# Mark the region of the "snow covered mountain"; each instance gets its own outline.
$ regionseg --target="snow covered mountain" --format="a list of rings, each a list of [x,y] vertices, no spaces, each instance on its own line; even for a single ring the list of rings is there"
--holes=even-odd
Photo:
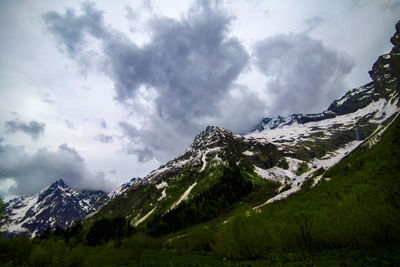
[[[397,24],[396,33],[392,40],[394,47],[391,53],[380,56],[370,72],[372,82],[351,90],[330,105],[327,110],[317,114],[294,114],[286,117],[266,118],[261,121],[252,132],[242,136],[218,127],[209,127],[197,135],[192,145],[180,156],[148,174],[145,178],[125,191],[124,197],[115,198],[97,213],[98,217],[121,215],[126,216],[134,226],[138,226],[145,221],[157,228],[164,227],[170,223],[181,223],[168,218],[168,214],[183,216],[190,212],[200,216],[195,210],[207,203],[208,192],[218,192],[224,194],[222,182],[227,169],[234,171],[236,165],[245,184],[249,181],[253,184],[253,189],[257,191],[262,180],[275,182],[269,186],[273,193],[265,195],[265,199],[254,207],[256,208],[285,197],[301,189],[305,181],[311,181],[313,186],[317,184],[326,170],[338,162],[349,153],[360,145],[373,146],[379,139],[383,132],[398,115],[399,107],[398,83],[399,73],[399,38],[400,24]],[[182,206],[182,213],[175,212]],[[228,202],[221,195],[221,201]],[[241,201],[246,199],[240,198],[233,198]],[[213,204],[220,203],[217,199]]]
[[[141,178],[133,178],[128,182],[123,184],[119,187],[110,192],[108,195],[109,200],[113,199],[122,194],[128,189],[141,180]]]
[[[5,208],[7,216],[6,221],[3,223],[2,230],[7,232],[11,235],[17,235],[23,233],[28,233],[34,236],[43,231],[48,227],[52,227],[59,226],[64,228],[69,226],[73,221],[81,218],[93,210],[93,206],[101,198],[107,195],[101,191],[89,191],[77,192],[66,185],[63,180],[59,180],[32,196],[24,196],[16,198],[7,202]]]

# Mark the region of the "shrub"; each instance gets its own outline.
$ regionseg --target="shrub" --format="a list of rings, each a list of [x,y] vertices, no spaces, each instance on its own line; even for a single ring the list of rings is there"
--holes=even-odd
[[[303,162],[298,166],[298,169],[296,171],[296,175],[299,176],[304,173],[310,170],[310,168],[307,163]]]

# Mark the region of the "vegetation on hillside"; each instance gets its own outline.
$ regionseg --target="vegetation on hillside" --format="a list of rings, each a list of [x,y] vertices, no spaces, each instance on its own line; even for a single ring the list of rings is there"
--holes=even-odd
[[[155,216],[140,228],[133,229],[124,217],[103,218],[83,225],[77,224],[66,230],[57,228],[31,240],[25,236],[7,240],[3,238],[0,243],[0,264],[7,266],[19,265],[46,266],[80,266],[133,264],[163,265],[167,264],[206,265],[215,266],[247,264],[252,265],[302,265],[306,263],[335,265],[382,266],[398,265],[400,261],[400,138],[400,122],[398,119],[385,133],[380,142],[370,148],[366,145],[361,146],[336,165],[328,170],[320,169],[306,180],[300,191],[286,199],[267,205],[261,210],[253,210],[254,203],[266,195],[259,196],[265,189],[252,174],[252,170],[244,163],[227,166],[209,190],[199,190],[186,202],[171,213]],[[314,186],[315,178],[321,175],[322,179]],[[221,208],[226,213],[220,213]]]

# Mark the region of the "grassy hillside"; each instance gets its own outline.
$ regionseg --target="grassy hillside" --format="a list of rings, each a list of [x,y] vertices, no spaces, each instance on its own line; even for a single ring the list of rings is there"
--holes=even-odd
[[[213,253],[223,258],[244,259],[266,259],[275,253],[299,253],[306,260],[311,261],[313,257],[324,251],[341,249],[354,250],[386,249],[390,254],[397,250],[400,239],[400,123],[398,119],[385,133],[381,141],[370,149],[365,145],[361,146],[335,166],[326,172],[318,185],[311,187],[314,181],[311,176],[301,191],[284,200],[268,205],[259,212],[248,209],[238,210],[235,215],[225,224],[212,225],[194,228],[188,231],[186,238],[188,244],[179,246],[188,247],[193,243],[190,236],[202,236],[198,233],[204,230],[204,235],[213,235],[208,241]],[[211,233],[207,228],[214,227]],[[181,243],[186,241],[179,240],[175,243]]]
[[[242,198],[250,204],[232,203],[230,211],[214,219],[199,224],[187,223],[190,227],[176,232],[154,237],[148,235],[151,228],[131,229],[121,220],[102,221],[93,229],[76,228],[65,232],[59,231],[39,239],[29,240],[23,237],[1,242],[0,249],[1,264],[7,266],[28,264],[39,266],[55,265],[59,266],[140,265],[158,266],[167,264],[172,265],[190,265],[229,266],[252,265],[258,266],[273,265],[298,266],[307,263],[317,265],[382,266],[399,265],[400,258],[400,120],[397,120],[384,134],[380,142],[370,148],[365,144],[324,173],[322,169],[317,171],[323,176],[319,183],[313,187],[315,176],[310,176],[302,190],[286,199],[267,205],[261,210],[254,211],[251,199]],[[200,207],[214,200],[204,191],[200,190],[188,205],[177,211],[182,216],[195,210],[202,216],[207,213]],[[87,236],[100,228],[100,233],[111,231],[107,237],[101,238],[91,246]],[[251,170],[242,169],[230,172],[220,177],[229,177],[242,172],[240,176],[248,178]],[[246,180],[233,180],[229,186],[239,184],[246,188]],[[215,192],[223,191],[218,183],[214,187]]]

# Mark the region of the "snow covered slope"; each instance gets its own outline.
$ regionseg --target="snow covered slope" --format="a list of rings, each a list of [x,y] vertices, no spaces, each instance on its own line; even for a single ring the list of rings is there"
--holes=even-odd
[[[128,182],[123,184],[119,187],[110,192],[108,195],[109,200],[113,199],[118,196],[125,192],[128,189],[141,180],[141,178],[133,178]]]
[[[102,197],[107,194],[101,191],[88,191],[78,192],[68,187],[62,180],[58,180],[48,187],[43,189],[39,193],[32,196],[24,196],[11,200],[6,203],[7,222],[3,222],[2,231],[6,231],[11,235],[17,235],[23,233],[27,233],[33,236],[43,231],[48,227],[53,227],[57,226],[64,227],[68,227],[73,221],[81,218],[92,211],[93,205]]]

